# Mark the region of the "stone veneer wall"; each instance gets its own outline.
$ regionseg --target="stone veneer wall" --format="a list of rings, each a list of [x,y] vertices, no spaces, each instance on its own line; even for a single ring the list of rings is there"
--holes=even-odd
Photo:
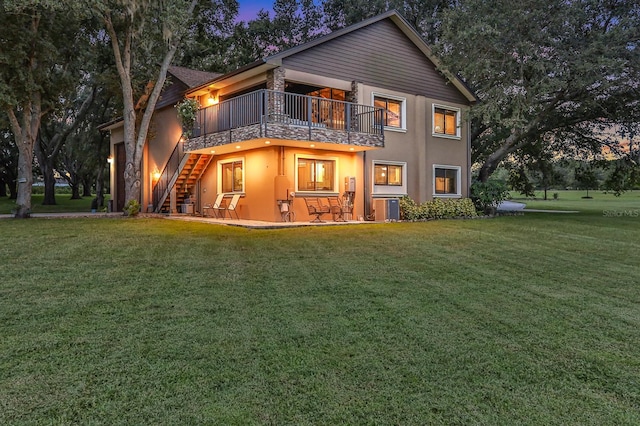
[[[311,128],[311,133],[307,127],[276,123],[270,123],[266,125],[256,124],[213,134],[192,138],[186,141],[184,145],[185,152],[214,147],[264,137],[283,139],[332,143],[340,145],[352,145],[376,148],[384,148],[384,139],[383,135],[378,135],[321,128]]]
[[[270,90],[285,92],[285,69],[282,67],[278,67],[267,71],[266,81],[267,89]]]
[[[355,80],[351,82],[351,89],[348,100],[346,101],[356,104],[360,103],[359,98],[359,82]]]
[[[266,81],[267,89],[277,92],[282,92],[284,95],[285,89],[285,70],[282,66],[268,71],[267,70]],[[285,97],[272,94],[273,95],[268,97],[268,115],[280,116],[284,114],[285,108]]]

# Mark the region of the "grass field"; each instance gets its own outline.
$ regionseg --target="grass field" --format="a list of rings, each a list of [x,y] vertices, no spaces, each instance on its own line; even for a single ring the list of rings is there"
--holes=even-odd
[[[39,194],[34,194],[32,197],[32,202],[31,211],[34,213],[56,213],[79,212],[87,212],[91,211],[91,205],[92,197],[86,197],[76,200],[72,200],[70,194],[56,194],[56,205],[41,205],[45,195]],[[15,211],[15,200],[11,200],[7,197],[0,197],[0,214],[11,214],[13,209]]]
[[[562,191],[550,190],[547,194],[547,200],[544,200],[544,193],[537,190],[534,199],[528,199],[517,193],[511,193],[513,201],[526,203],[526,207],[532,209],[561,210],[576,210],[584,212],[586,214],[599,214],[606,215],[610,212],[628,210],[637,210],[640,206],[640,191],[629,191],[624,193],[620,196],[616,196],[612,193],[605,193],[601,191],[589,191],[589,198],[585,198],[587,193],[586,191]],[[558,199],[553,199],[553,193],[558,193]]]
[[[619,206],[601,202],[583,205],[581,214],[531,214],[487,219],[270,230],[253,230],[159,219],[1,219],[0,320],[0,424],[337,424],[640,425],[640,217],[603,211],[640,211],[638,194],[627,194]]]

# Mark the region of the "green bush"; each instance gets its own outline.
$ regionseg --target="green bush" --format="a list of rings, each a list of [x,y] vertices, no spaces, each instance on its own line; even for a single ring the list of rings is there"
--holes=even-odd
[[[64,195],[71,194],[72,192],[71,188],[68,186],[56,186],[55,189],[55,194],[58,195]],[[39,195],[44,194],[44,189],[45,191],[44,185],[33,185],[32,188],[32,194]]]
[[[409,221],[415,221],[437,219],[460,218],[476,217],[477,215],[475,207],[471,200],[467,198],[459,199],[445,199],[437,198],[431,201],[427,201],[418,205],[414,200],[405,195],[400,201],[401,219]]]
[[[197,117],[197,113],[200,107],[200,106],[197,100],[192,98],[186,98],[179,103],[175,105],[178,113],[178,117],[182,125],[185,136],[190,137],[192,134],[193,128]]]
[[[132,217],[137,216],[140,211],[140,204],[137,200],[131,199],[126,204],[123,209],[123,211],[126,216],[130,216]]]
[[[506,183],[502,181],[490,179],[486,182],[475,181],[471,186],[471,199],[477,211],[486,214],[493,214],[498,205],[508,197],[509,193]]]

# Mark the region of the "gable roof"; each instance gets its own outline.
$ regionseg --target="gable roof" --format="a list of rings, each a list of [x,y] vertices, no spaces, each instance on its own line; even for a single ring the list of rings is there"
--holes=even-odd
[[[358,30],[387,19],[394,23],[400,30],[434,65],[455,88],[470,102],[476,102],[477,98],[472,91],[461,78],[443,68],[441,61],[436,57],[431,49],[414,28],[395,10],[387,12],[325,35],[313,40],[266,57],[229,73],[220,76],[192,89],[200,89],[228,79],[234,80],[239,78],[241,74],[254,75],[269,69],[275,68],[282,65],[283,60],[317,46]]]
[[[190,88],[193,88],[201,85],[209,81],[213,80],[222,75],[221,73],[208,72],[204,71],[195,70],[179,66],[171,65],[168,69],[169,73]]]

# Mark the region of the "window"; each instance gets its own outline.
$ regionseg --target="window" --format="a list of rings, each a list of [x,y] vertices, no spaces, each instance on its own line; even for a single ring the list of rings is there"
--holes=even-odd
[[[296,157],[297,166],[296,171],[297,191],[312,191],[337,192],[336,174],[337,168],[335,159],[324,159],[301,157]]]
[[[219,163],[219,192],[228,193],[244,192],[244,159],[233,159]]]
[[[372,161],[372,197],[394,197],[407,195],[407,162],[401,162],[378,160]]]
[[[374,185],[403,186],[403,168],[401,165],[381,164],[374,164]]]
[[[406,109],[406,99],[404,98],[387,95],[383,95],[373,94],[373,105],[383,109],[383,125],[389,129],[405,129],[406,127],[405,119]]]
[[[434,196],[460,196],[460,172],[461,168],[457,166],[434,166]]]
[[[460,137],[460,110],[456,108],[451,108],[434,105],[433,108],[433,134],[437,136],[456,137]]]

